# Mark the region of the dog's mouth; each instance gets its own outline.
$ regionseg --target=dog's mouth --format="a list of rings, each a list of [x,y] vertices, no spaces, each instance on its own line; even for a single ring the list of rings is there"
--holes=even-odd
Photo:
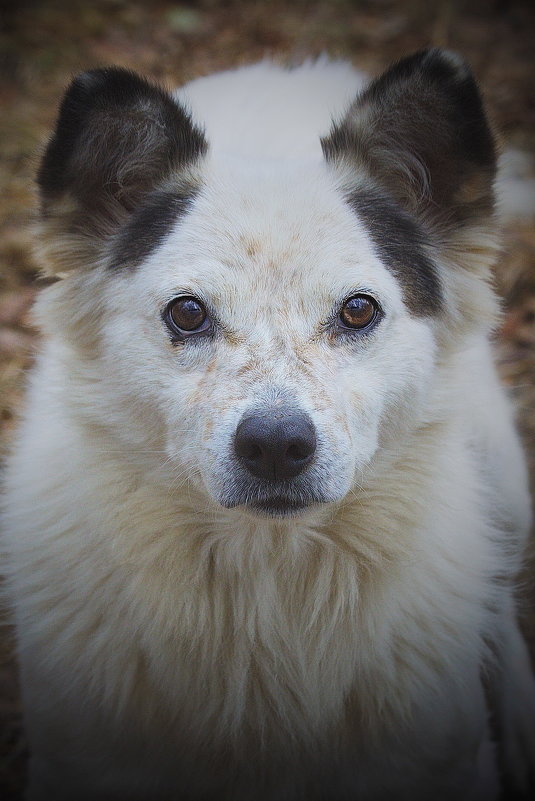
[[[249,502],[246,506],[248,509],[262,516],[275,517],[293,517],[297,516],[314,504],[312,502],[298,501],[294,499],[283,497],[275,497],[273,498]]]
[[[257,516],[275,518],[284,518],[297,517],[313,507],[324,503],[328,500],[322,496],[302,495],[297,496],[291,493],[284,493],[268,494],[260,492],[258,493],[249,493],[245,496],[228,498],[223,501],[223,505],[227,508],[241,508]]]

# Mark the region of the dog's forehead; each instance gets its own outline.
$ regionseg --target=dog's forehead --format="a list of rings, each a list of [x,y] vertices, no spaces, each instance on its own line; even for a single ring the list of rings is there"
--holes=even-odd
[[[210,296],[235,293],[254,302],[260,293],[264,298],[310,296],[322,304],[325,291],[331,297],[352,289],[361,290],[394,285],[395,280],[382,263],[368,230],[348,203],[325,166],[313,164],[294,167],[262,165],[254,171],[234,169],[214,170],[199,192],[188,215],[176,222],[146,268],[147,275],[159,270],[165,282],[175,282],[178,288],[198,287]]]

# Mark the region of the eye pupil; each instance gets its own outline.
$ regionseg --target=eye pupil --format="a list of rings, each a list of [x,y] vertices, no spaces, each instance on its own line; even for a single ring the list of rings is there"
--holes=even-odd
[[[373,299],[365,295],[356,295],[346,301],[341,311],[340,316],[341,321],[345,327],[357,329],[365,328],[375,319],[377,312],[377,305]]]
[[[181,298],[175,301],[169,309],[169,316],[176,327],[184,331],[194,331],[201,327],[205,321],[207,316],[206,311],[201,303],[194,298]]]

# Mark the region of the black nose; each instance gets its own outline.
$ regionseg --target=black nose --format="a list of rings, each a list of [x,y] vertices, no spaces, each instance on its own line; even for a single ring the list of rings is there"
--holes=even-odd
[[[273,480],[282,480],[291,478],[303,471],[313,458],[316,448],[316,435],[314,426],[309,416],[304,412],[279,408],[268,410],[252,414],[243,418],[237,426],[235,437],[235,452],[251,473],[259,478]]]

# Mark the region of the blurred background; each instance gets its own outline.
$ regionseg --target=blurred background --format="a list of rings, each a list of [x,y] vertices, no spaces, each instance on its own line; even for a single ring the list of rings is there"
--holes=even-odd
[[[268,57],[287,64],[326,52],[375,74],[392,61],[424,46],[444,46],[458,51],[472,64],[501,142],[526,154],[518,159],[518,169],[528,177],[535,148],[535,4],[530,0],[365,0],[199,0],[192,2],[113,0],[1,0],[0,13],[0,460],[6,453],[22,406],[25,375],[40,342],[32,321],[31,303],[39,286],[39,266],[32,253],[32,223],[38,206],[33,182],[40,155],[50,133],[64,89],[74,74],[85,69],[113,64],[135,69],[172,87],[201,75]],[[522,204],[517,219],[505,228],[503,257],[497,269],[496,282],[504,301],[504,313],[495,344],[501,374],[517,404],[519,423],[535,480],[535,230]],[[21,722],[11,633],[7,622],[0,630],[0,797],[6,801],[21,798],[27,752]],[[532,571],[525,576],[524,621],[530,641],[534,644]]]

